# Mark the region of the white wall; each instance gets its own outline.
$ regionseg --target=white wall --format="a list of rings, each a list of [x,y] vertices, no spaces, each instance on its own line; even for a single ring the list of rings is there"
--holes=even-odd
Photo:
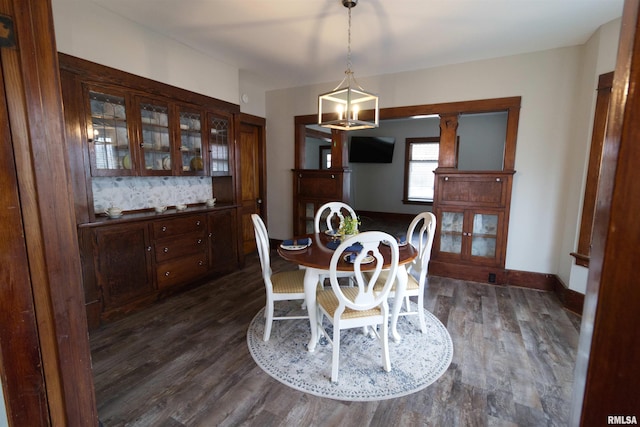
[[[212,59],[199,52],[173,40],[151,31],[88,1],[66,0],[52,0],[52,5],[57,48],[61,52],[144,77],[239,105],[239,73],[236,68]]]
[[[584,74],[597,75],[599,66],[606,58],[587,61],[591,46],[578,46],[410,72],[357,79],[366,90],[379,93],[381,108],[515,96],[522,97],[516,156],[514,181],[506,262],[507,269],[556,274],[568,285],[570,270],[564,267],[572,262],[568,252],[573,251],[583,187],[585,160],[584,152],[590,136],[590,115],[595,98],[595,86],[585,89]],[[293,116],[315,114],[317,106],[317,94],[331,89],[335,82],[325,84],[267,92],[266,100],[267,120],[269,221],[268,225],[272,238],[289,238],[292,232],[292,199],[291,170],[294,165],[294,145]],[[618,38],[598,36],[597,52],[616,49]],[[615,35],[617,31],[608,25],[600,33]]]

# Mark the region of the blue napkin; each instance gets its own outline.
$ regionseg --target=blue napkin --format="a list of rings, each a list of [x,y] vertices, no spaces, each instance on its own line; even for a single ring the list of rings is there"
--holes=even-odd
[[[353,252],[357,254],[358,253],[363,249],[362,245],[360,243],[356,243],[350,246],[345,249],[346,252]]]
[[[326,244],[326,247],[332,250],[338,249],[337,248],[341,243],[341,241],[337,240],[333,240],[335,241],[331,241]]]
[[[362,250],[362,246],[360,243],[356,243],[352,245],[345,249],[345,252],[353,252],[358,253]],[[334,240],[336,241],[331,241],[326,244],[326,247],[332,250],[335,250],[342,242],[339,240]]]
[[[305,245],[308,246],[311,244],[311,238],[303,238],[301,239],[294,239],[284,240],[282,244],[285,246]]]

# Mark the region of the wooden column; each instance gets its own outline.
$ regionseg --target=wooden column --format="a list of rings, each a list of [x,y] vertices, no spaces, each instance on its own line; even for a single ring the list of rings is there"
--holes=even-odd
[[[332,128],[331,138],[332,142],[331,143],[331,169],[348,169],[348,154],[347,133]]]
[[[440,114],[440,146],[438,168],[457,168],[457,141],[458,113]]]

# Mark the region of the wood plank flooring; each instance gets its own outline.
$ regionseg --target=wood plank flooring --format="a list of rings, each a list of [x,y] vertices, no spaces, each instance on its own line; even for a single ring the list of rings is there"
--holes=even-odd
[[[90,338],[98,412],[104,427],[127,426],[181,427],[188,426],[551,426],[567,426],[580,321],[579,317],[563,309],[554,294],[524,289],[494,286],[430,276],[424,305],[446,325],[453,340],[454,354],[451,366],[441,378],[423,391],[401,398],[375,402],[340,402],[309,395],[292,389],[271,378],[254,363],[246,346],[246,330],[251,319],[264,304],[264,292],[257,256],[249,256],[244,269],[195,289],[171,298],[92,333]],[[296,269],[273,253],[272,264],[274,271]]]

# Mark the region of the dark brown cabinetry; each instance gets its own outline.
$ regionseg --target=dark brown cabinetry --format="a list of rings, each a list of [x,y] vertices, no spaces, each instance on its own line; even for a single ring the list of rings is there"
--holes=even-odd
[[[513,171],[471,172],[451,171],[436,171],[436,203],[433,209],[438,221],[429,273],[470,280],[500,282],[504,272],[509,210]]]
[[[148,232],[147,224],[130,224],[117,227],[103,227],[95,230],[95,249],[100,253],[109,255],[95,258],[96,270],[96,281],[101,291],[105,311],[111,311],[147,295],[153,290],[153,278],[150,272],[151,260],[151,250]]]
[[[213,272],[222,272],[232,270],[238,264],[238,249],[236,236],[237,222],[237,215],[235,210],[223,210],[225,211],[213,212],[208,215],[208,226],[210,242],[210,267]]]
[[[237,249],[236,208],[202,208],[199,213],[163,214],[160,218],[152,214],[141,214],[132,219],[110,220],[79,226],[79,231],[87,312],[90,328],[94,328],[103,322],[111,320],[156,300],[159,296],[208,277],[238,268],[240,260]]]
[[[293,170],[294,202],[294,234],[299,235],[314,232],[314,218],[316,210],[325,203],[332,201],[343,201],[349,204],[350,186],[350,170],[300,170]]]

